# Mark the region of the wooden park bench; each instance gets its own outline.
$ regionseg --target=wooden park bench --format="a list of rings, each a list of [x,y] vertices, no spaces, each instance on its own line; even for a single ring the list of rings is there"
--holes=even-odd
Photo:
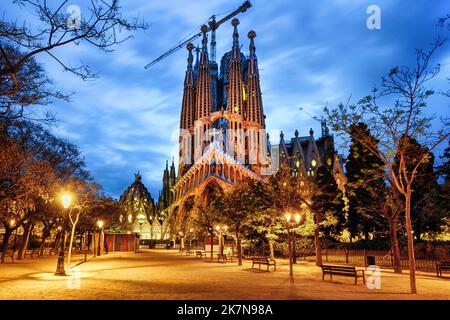
[[[43,255],[51,255],[56,253],[58,251],[53,248],[44,248]]]
[[[228,259],[227,255],[225,254],[219,254],[221,253],[217,254],[217,261],[219,262],[226,263]]]
[[[208,254],[210,254],[210,252],[203,250],[196,250],[195,253],[195,257],[198,258],[203,258],[203,257],[207,258]]]
[[[365,283],[365,279],[364,270],[358,270],[353,266],[345,266],[327,265],[323,265],[321,266],[323,275],[321,280],[324,280],[325,274],[329,274],[331,281],[333,275],[352,277],[355,279],[355,286],[357,283],[357,278],[362,277],[364,285]],[[361,273],[363,274],[358,274]]]
[[[165,244],[156,244],[155,247],[155,249],[166,249],[167,247],[167,245]]]
[[[10,257],[12,261],[14,264],[14,257],[16,250],[8,250],[6,251],[1,253],[1,263],[3,263],[5,259],[9,257],[9,259]]]
[[[32,258],[34,258],[34,256],[35,256],[39,257],[40,255],[40,249],[36,249],[38,248],[35,249],[27,250],[25,254],[25,259],[28,255],[29,256]]]
[[[436,265],[437,277],[442,277],[442,271],[446,271],[450,272],[450,261],[440,261],[435,263],[437,264]]]
[[[254,264],[258,264],[259,268],[261,268],[261,265],[267,265],[267,271],[269,271],[269,267],[272,266],[274,267],[274,271],[276,271],[276,261],[267,257],[253,257],[252,260],[252,268],[254,268]]]

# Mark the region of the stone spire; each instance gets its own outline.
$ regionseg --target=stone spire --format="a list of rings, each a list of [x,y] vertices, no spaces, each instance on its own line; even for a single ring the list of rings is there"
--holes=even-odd
[[[208,56],[207,47],[207,37],[206,33],[208,27],[204,24],[201,29],[202,33],[203,33],[202,46],[200,58],[199,72],[197,86],[196,114],[195,120],[196,120],[210,115],[212,105],[211,92],[211,85]]]
[[[166,161],[166,166],[163,175],[163,191],[162,189],[163,204],[164,208],[167,208],[170,204],[170,198],[169,200],[170,194],[169,175],[168,161]]]
[[[244,115],[244,99],[245,91],[244,84],[242,78],[242,69],[240,51],[238,38],[239,38],[237,27],[239,23],[238,19],[235,18],[231,21],[234,28],[233,37],[233,44],[231,57],[230,61],[229,78],[228,103],[228,109],[231,113],[238,114],[242,116]]]
[[[188,55],[187,62],[188,62],[185,76],[183,96],[182,103],[181,115],[180,128],[188,130],[192,129],[194,125],[195,107],[195,89],[194,85],[193,62],[193,56],[192,51],[194,47],[192,43],[187,44]]]
[[[265,127],[265,123],[264,118],[262,101],[257,60],[255,53],[256,47],[255,49],[254,39],[256,36],[256,32],[252,30],[248,33],[248,37],[250,40],[249,50],[250,52],[248,72],[248,78],[247,85],[248,89],[247,110],[248,110],[247,119],[249,121],[257,124],[260,126]]]
[[[322,166],[319,153],[317,145],[314,136],[314,132],[312,128],[311,128],[309,132],[310,134],[307,153],[307,164],[306,166],[308,171],[310,175],[314,175],[318,167]]]

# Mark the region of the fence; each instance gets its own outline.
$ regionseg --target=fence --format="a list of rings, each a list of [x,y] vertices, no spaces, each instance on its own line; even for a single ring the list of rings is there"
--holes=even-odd
[[[393,257],[390,250],[375,250],[353,249],[325,249],[321,250],[323,262],[344,263],[359,266],[367,266],[367,257],[370,256],[374,257],[377,266],[389,268],[393,267]],[[436,260],[432,259],[416,259],[416,270],[431,271],[436,269]],[[407,256],[401,256],[401,267],[408,268],[408,260]]]

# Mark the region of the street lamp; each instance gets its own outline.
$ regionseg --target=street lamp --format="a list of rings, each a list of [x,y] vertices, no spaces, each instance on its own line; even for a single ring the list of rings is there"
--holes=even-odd
[[[194,229],[192,228],[190,228],[189,233],[189,253],[190,253],[192,246],[192,242],[194,234]]]
[[[180,232],[178,233],[180,237],[180,243],[179,252],[182,253],[183,253],[184,247],[184,233],[182,231],[178,231]]]
[[[97,255],[100,256],[101,256],[101,241],[103,228],[104,222],[102,220],[98,220],[97,223],[97,225],[99,229],[99,237],[98,244]]]
[[[65,270],[65,225],[67,221],[67,216],[64,211],[63,213],[64,217],[63,223],[61,227],[61,240],[60,247],[55,275],[60,275],[64,276],[66,275]],[[61,201],[65,212],[69,208],[72,201],[72,199],[71,195],[67,194],[63,194],[61,197]]]
[[[288,212],[284,215],[286,221],[288,233],[288,244],[289,256],[290,272],[289,274],[291,278],[291,281],[293,281],[293,250],[292,242],[293,234],[292,229],[294,226],[298,226],[302,224],[302,218],[300,214],[293,214]]]
[[[219,250],[221,255],[223,255],[224,245],[224,233],[227,231],[228,227],[229,226],[224,225],[222,226],[218,225],[217,224],[215,228],[219,236]]]
[[[211,242],[210,248],[210,252],[211,260],[213,260],[213,252],[214,236],[214,230],[212,226],[208,226],[208,231],[210,235],[210,244]]]

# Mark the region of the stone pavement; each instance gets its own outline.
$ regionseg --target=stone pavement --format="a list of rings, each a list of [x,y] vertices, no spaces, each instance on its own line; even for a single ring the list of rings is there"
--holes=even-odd
[[[396,274],[389,270],[381,270],[381,289],[370,289],[363,285],[360,278],[355,287],[353,278],[335,277],[331,280],[322,281],[321,269],[310,262],[300,261],[294,268],[294,283],[290,282],[288,273],[289,269],[287,260],[277,259],[277,271],[271,272],[262,271],[251,268],[251,261],[244,261],[244,265],[239,267],[236,262],[223,264],[207,259],[197,259],[193,256],[180,255],[176,250],[148,250],[138,253],[112,253],[82,262],[82,256],[75,255],[73,265],[80,263],[77,267],[72,267],[72,276],[62,277],[54,276],[57,256],[29,259],[12,264],[8,262],[0,265],[0,299],[176,299],[226,299],[237,300],[260,299],[381,299],[450,299],[450,278],[440,279],[433,273],[418,272],[417,285],[419,294],[413,295],[409,294],[409,277],[407,273]]]

